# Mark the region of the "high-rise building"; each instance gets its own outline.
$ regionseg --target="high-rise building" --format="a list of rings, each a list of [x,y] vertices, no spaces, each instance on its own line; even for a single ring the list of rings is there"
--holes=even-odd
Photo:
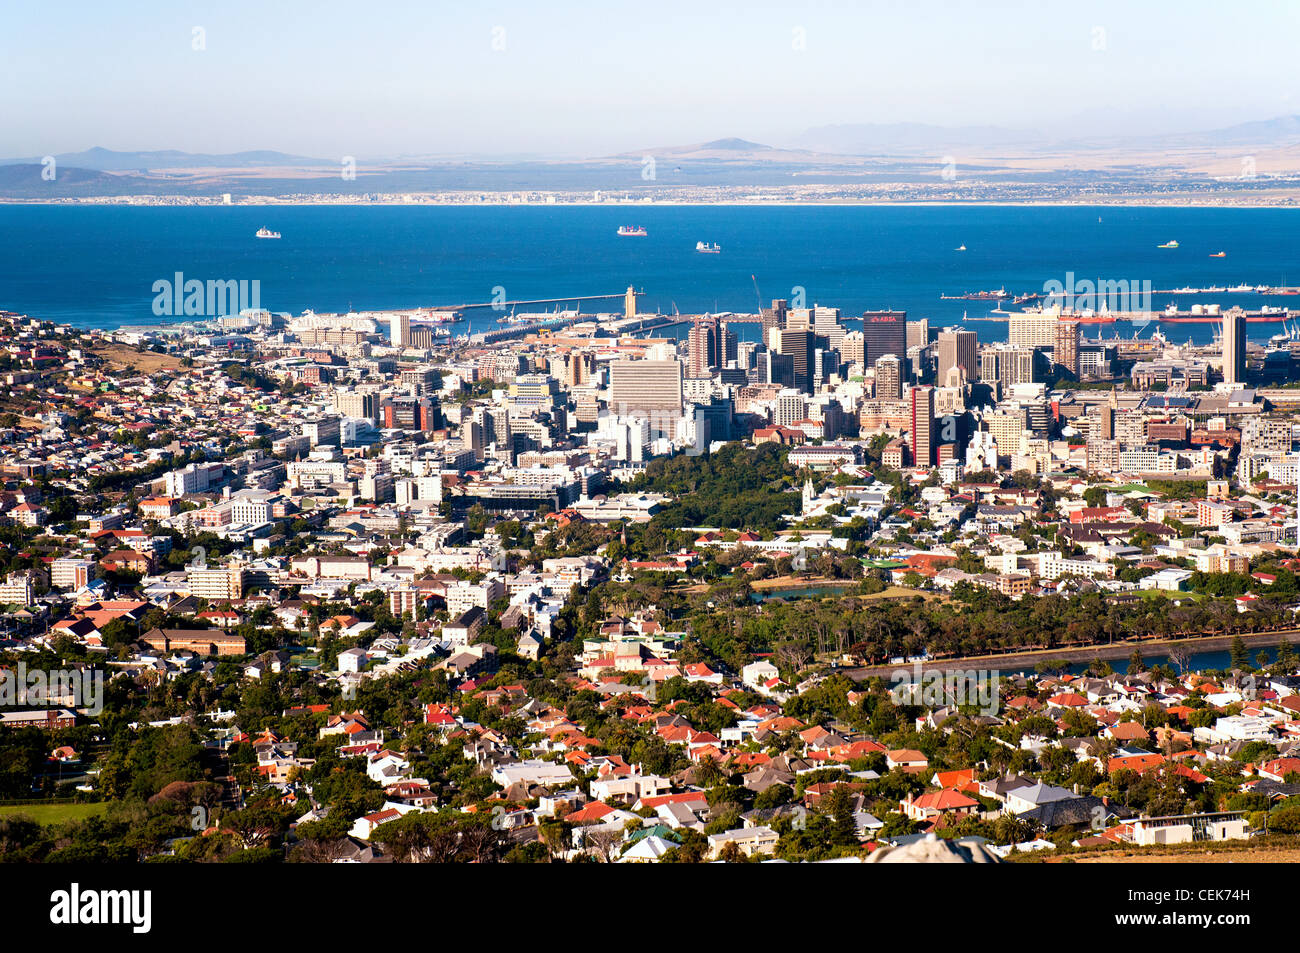
[[[776,384],[786,387],[795,387],[794,362],[792,356],[768,349],[760,355],[758,370],[758,378],[761,383]]]
[[[845,329],[840,323],[840,309],[814,306],[812,317],[813,321],[813,329],[818,336],[826,338],[830,348],[838,350],[845,335]]]
[[[1115,433],[1115,418],[1116,408],[1111,404],[1100,405],[1099,412],[1099,435],[1102,440],[1113,440]]]
[[[812,391],[812,376],[814,357],[815,334],[810,330],[787,327],[779,331],[779,352],[792,358],[794,387],[806,393]]]
[[[838,351],[819,346],[815,351],[813,377],[815,383],[818,387],[828,382],[831,376],[839,373],[839,366]]]
[[[864,338],[861,331],[850,331],[843,336],[839,348],[842,363],[846,365],[865,365],[865,353]]]
[[[814,314],[813,309],[807,308],[788,309],[785,325],[787,329],[814,330]]]
[[[379,398],[376,393],[367,391],[341,391],[336,394],[336,407],[342,415],[351,418],[363,419],[375,424],[379,418]]]
[[[907,352],[906,327],[906,311],[868,311],[862,316],[863,326],[865,361],[872,363],[887,354],[894,354],[905,359]]]
[[[1244,310],[1234,306],[1224,314],[1222,328],[1223,379],[1226,384],[1244,384],[1246,377],[1246,322]]]
[[[768,331],[773,328],[784,328],[788,311],[788,301],[784,299],[773,299],[769,308],[760,308],[760,313],[763,335],[763,339],[767,340]]]
[[[629,285],[625,294],[625,317],[632,318],[636,316],[637,312],[636,292],[633,287]]]
[[[411,342],[410,314],[394,314],[390,320],[390,342],[393,347],[406,347]]]
[[[594,356],[591,352],[583,351],[573,351],[568,356],[565,368],[565,379],[566,387],[570,389],[588,385],[592,380],[595,374],[596,364]]]
[[[1055,362],[1077,378],[1079,372],[1080,326],[1077,321],[1058,320],[1055,332],[1054,355]]]
[[[695,320],[690,328],[688,340],[688,374],[692,377],[710,377],[714,371],[722,365],[720,331],[717,319],[710,317],[700,317]]]
[[[906,322],[905,329],[905,347],[909,350],[914,347],[924,347],[929,345],[929,326],[928,319],[924,318],[914,321]]]
[[[935,453],[934,388],[927,386],[912,387],[910,393],[910,437],[914,467],[928,467],[934,465]]]
[[[938,334],[938,370],[937,379],[941,386],[947,386],[949,371],[958,366],[964,371],[967,380],[974,380],[980,371],[976,361],[977,336],[975,332],[959,328],[948,328]]]
[[[774,411],[774,423],[779,426],[790,426],[799,421],[804,420],[807,416],[807,407],[804,395],[794,391],[780,393],[778,397]]]
[[[611,380],[611,410],[620,415],[643,413],[671,413],[680,415],[683,403],[683,364],[676,359],[664,360],[617,360],[610,364]]]
[[[888,354],[875,361],[875,398],[897,400],[902,398],[902,363],[898,355]]]
[[[392,397],[382,405],[383,428],[413,431],[427,431],[437,429],[439,405],[433,397]]]
[[[1045,315],[1013,315],[1008,322],[1008,344],[1013,347],[1055,348],[1057,341],[1057,327],[1059,320],[1056,315],[1049,314]]]

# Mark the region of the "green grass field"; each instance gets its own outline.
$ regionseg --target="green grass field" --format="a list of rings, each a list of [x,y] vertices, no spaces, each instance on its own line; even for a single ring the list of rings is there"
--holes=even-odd
[[[80,820],[104,814],[108,806],[107,801],[97,803],[68,803],[0,805],[0,818],[24,815],[43,825],[53,825],[71,821]]]

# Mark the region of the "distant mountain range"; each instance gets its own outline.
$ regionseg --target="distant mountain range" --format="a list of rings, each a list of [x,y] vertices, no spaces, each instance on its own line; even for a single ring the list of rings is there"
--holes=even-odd
[[[1037,131],[984,125],[945,127],[916,123],[826,125],[808,129],[785,144],[767,144],[736,137],[582,159],[475,157],[466,155],[406,157],[360,163],[355,179],[341,179],[338,161],[265,150],[221,154],[191,153],[178,150],[116,151],[100,147],[55,156],[55,179],[46,180],[43,157],[0,159],[0,197],[29,200],[115,195],[215,195],[223,192],[266,196],[383,192],[562,190],[637,190],[676,186],[759,186],[835,182],[913,182],[933,174],[934,159],[951,154],[986,178],[1043,182],[1073,175],[1221,175],[1221,167],[1247,155],[1267,156],[1272,170],[1300,169],[1300,114],[1199,132],[1083,138],[1046,135]],[[644,156],[659,159],[657,175],[649,180],[641,176]]]

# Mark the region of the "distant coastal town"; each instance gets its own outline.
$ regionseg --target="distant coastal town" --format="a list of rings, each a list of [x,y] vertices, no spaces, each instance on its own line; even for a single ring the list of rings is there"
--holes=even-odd
[[[0,194],[0,204],[132,205],[139,206],[283,205],[426,205],[449,206],[555,205],[774,205],[1085,205],[1201,207],[1289,207],[1300,203],[1300,177],[1283,176],[1249,183],[1233,181],[1118,183],[1104,187],[1082,188],[1063,183],[1054,185],[989,183],[973,180],[960,185],[912,183],[713,186],[690,188],[556,190],[541,188],[516,190],[364,191],[343,192],[178,194],[62,195],[42,199],[38,193]]]

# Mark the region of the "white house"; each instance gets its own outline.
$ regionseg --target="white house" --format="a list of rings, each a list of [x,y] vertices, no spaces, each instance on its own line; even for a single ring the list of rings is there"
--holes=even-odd
[[[743,684],[752,689],[756,690],[764,684],[774,678],[779,678],[779,672],[776,666],[767,660],[759,660],[743,667],[741,671],[741,676]]]
[[[358,673],[363,670],[367,662],[367,653],[362,648],[351,648],[338,653],[338,669],[340,673]]]

